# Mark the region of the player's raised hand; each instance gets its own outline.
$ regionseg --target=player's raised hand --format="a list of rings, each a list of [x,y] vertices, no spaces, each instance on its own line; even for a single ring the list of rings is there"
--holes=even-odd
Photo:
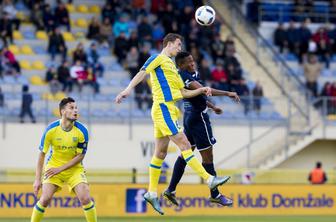
[[[203,94],[207,96],[212,96],[212,92],[210,87],[202,87]]]
[[[40,189],[41,189],[42,185],[42,183],[40,179],[37,179],[34,181],[33,188],[35,196],[37,196]]]
[[[222,114],[223,112],[224,111],[220,108],[218,107],[214,107],[212,108],[214,112],[218,115]]]
[[[240,98],[236,92],[229,92],[229,95],[228,96],[236,102],[239,103],[240,102]]]
[[[115,103],[119,104],[123,101],[122,100],[128,97],[130,93],[128,90],[124,90],[118,94],[115,99]]]
[[[45,172],[45,176],[46,178],[50,178],[55,175],[56,175],[62,171],[60,168],[50,168]]]

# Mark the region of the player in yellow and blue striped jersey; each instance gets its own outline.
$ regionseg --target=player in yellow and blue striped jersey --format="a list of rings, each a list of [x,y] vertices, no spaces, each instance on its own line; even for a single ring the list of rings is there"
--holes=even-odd
[[[34,193],[37,196],[40,189],[42,189],[41,197],[34,207],[31,219],[31,222],[41,222],[46,208],[49,204],[54,194],[61,189],[64,183],[68,185],[71,191],[76,194],[82,205],[87,222],[97,222],[96,210],[95,206],[91,199],[87,180],[82,162],[85,156],[87,150],[89,137],[88,136],[88,131],[84,125],[77,121],[78,115],[78,109],[74,99],[69,97],[63,99],[59,105],[61,119],[50,124],[45,131],[42,137],[39,149],[39,154],[34,185]],[[45,157],[48,153],[49,155],[45,164]],[[43,168],[44,166],[44,172],[42,177]]]

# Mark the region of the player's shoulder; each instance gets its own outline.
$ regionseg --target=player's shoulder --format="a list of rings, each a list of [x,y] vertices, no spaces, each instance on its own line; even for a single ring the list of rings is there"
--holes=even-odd
[[[88,135],[88,131],[86,126],[82,123],[78,121],[76,121],[75,120],[74,125],[79,131],[83,133],[84,137],[86,137],[87,139]]]
[[[45,131],[46,132],[48,132],[54,129],[59,126],[60,126],[60,120],[57,120],[53,122],[48,125]]]

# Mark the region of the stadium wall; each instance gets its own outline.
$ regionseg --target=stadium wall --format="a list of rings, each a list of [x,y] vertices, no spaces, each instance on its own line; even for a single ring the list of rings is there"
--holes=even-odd
[[[324,169],[336,169],[336,140],[317,140],[310,144],[302,150],[279,165],[275,168],[280,168],[303,169],[310,169],[314,167],[317,161],[321,161]]]
[[[89,126],[90,141],[87,156],[84,163],[87,168],[94,169],[128,169],[133,168],[146,169],[154,149],[153,129],[151,124],[135,125],[131,128],[126,124],[93,124]],[[34,169],[38,152],[39,143],[46,126],[43,124],[7,124],[5,128],[5,138],[0,138],[0,169],[18,168],[29,169]],[[215,145],[214,156],[216,163],[248,143],[251,136],[256,137],[269,129],[269,127],[254,127],[252,134],[247,126],[221,126],[214,124],[214,134],[217,140],[217,144]],[[168,166],[172,166],[179,152],[173,144],[169,147],[169,153],[166,160]],[[244,156],[238,156],[234,160],[229,162],[229,165],[221,165],[222,168],[233,168],[239,165],[244,165],[245,161]],[[271,143],[275,138],[269,138],[263,141],[267,147],[267,142]],[[2,135],[4,128],[0,127],[0,135]],[[128,138],[132,130],[132,139]],[[279,131],[285,131],[281,127]]]

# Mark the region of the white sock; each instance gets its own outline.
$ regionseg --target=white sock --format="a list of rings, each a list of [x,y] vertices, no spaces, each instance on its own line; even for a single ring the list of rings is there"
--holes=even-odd
[[[157,193],[155,192],[148,192],[150,197],[155,198],[157,197]]]
[[[210,176],[207,180],[207,184],[210,185],[215,177],[214,176]]]

